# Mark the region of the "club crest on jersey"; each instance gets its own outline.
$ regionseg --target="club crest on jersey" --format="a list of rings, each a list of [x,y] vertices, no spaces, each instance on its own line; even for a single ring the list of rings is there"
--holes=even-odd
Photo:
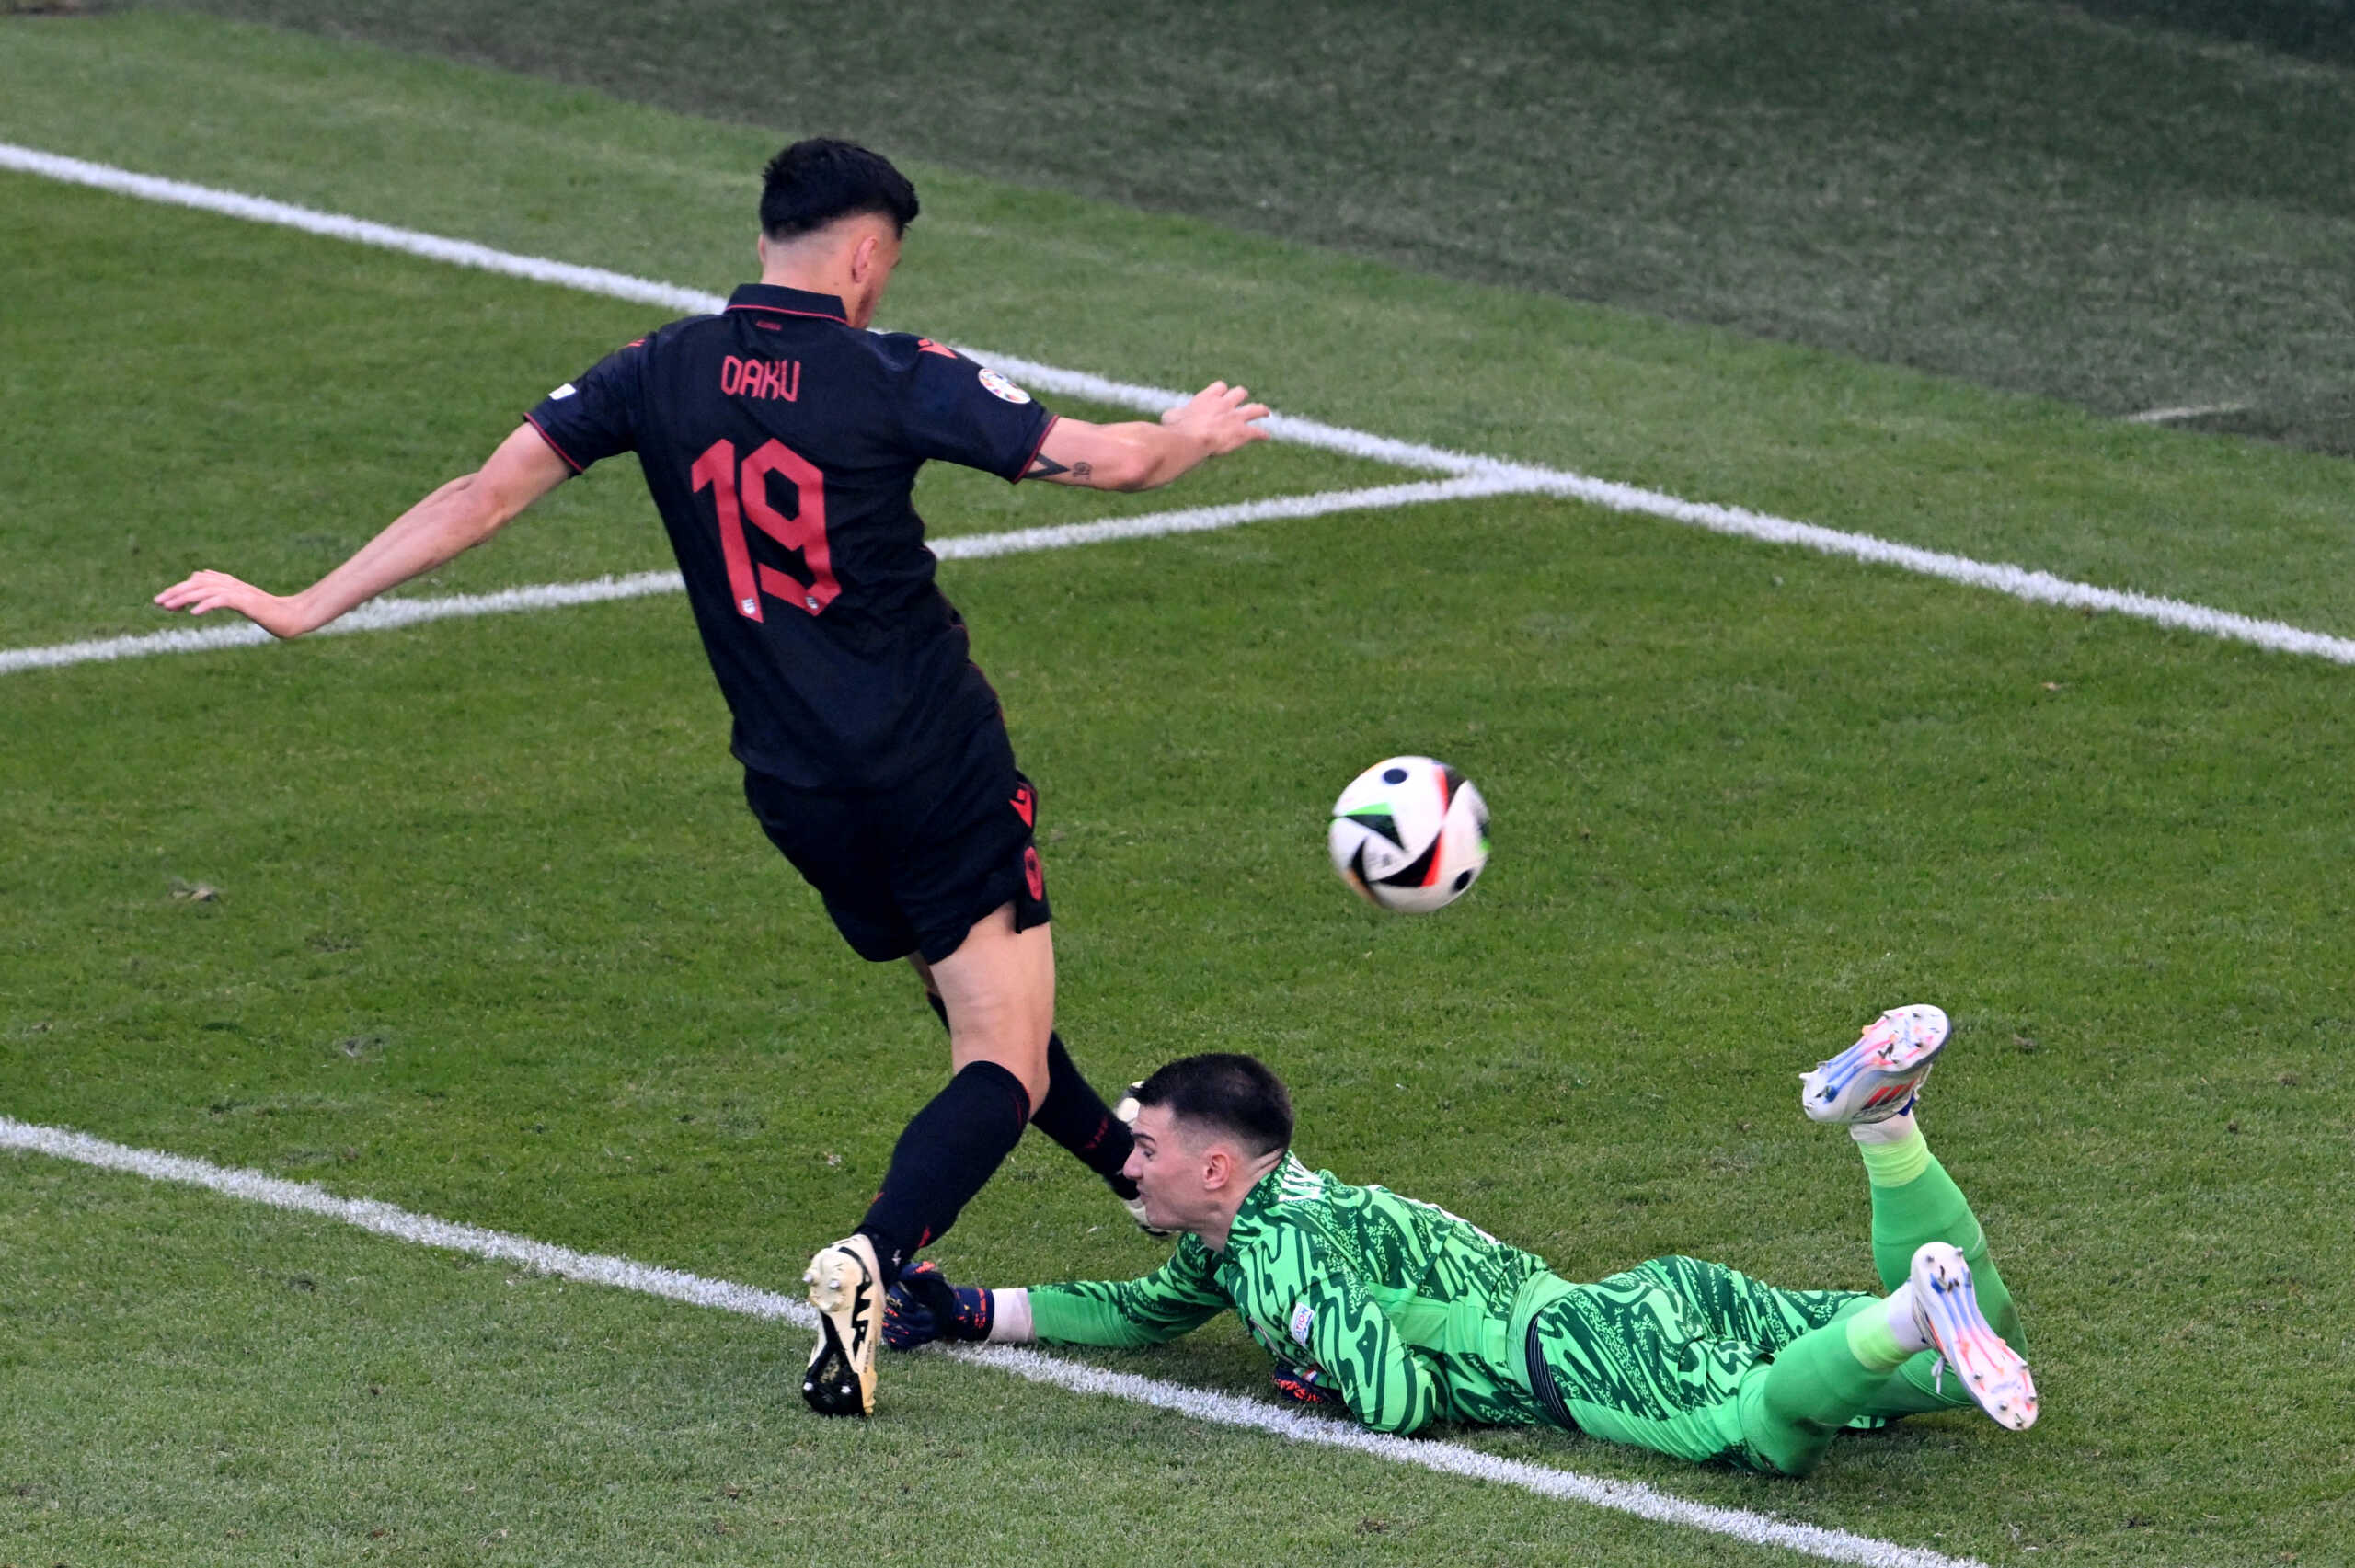
[[[1021,405],[1032,402],[1028,394],[1000,372],[993,369],[983,368],[977,374],[982,386],[995,396],[1009,403]]]

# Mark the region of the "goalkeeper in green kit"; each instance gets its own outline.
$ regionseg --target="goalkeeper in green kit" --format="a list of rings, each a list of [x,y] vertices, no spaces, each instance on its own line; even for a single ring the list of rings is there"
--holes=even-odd
[[[1138,1183],[1150,1225],[1183,1233],[1168,1264],[1143,1279],[988,1290],[952,1286],[928,1263],[903,1276],[887,1305],[885,1343],[903,1350],[938,1339],[1137,1346],[1173,1340],[1230,1308],[1277,1361],[1277,1384],[1294,1398],[1339,1404],[1373,1430],[1407,1435],[1431,1423],[1547,1425],[1680,1456],[1795,1476],[1811,1472],[1841,1429],[1976,1403],[2004,1427],[2022,1430],[2038,1415],[2016,1310],[1987,1253],[1982,1227],[1914,1125],[1915,1093],[1948,1036],[1947,1016],[1935,1006],[1907,1006],[1881,1015],[1852,1047],[1803,1077],[1803,1107],[1812,1119],[1848,1127],[1871,1183],[1871,1249],[1886,1294],[1773,1288],[1728,1267],[1686,1257],[1660,1257],[1589,1285],[1558,1278],[1544,1261],[1436,1207],[1306,1168],[1290,1151],[1293,1119],[1284,1085],[1252,1057],[1204,1054],[1168,1064],[1138,1087],[1129,1175]]]

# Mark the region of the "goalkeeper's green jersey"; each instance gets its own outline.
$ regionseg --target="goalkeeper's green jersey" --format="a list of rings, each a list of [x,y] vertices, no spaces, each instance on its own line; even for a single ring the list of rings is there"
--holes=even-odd
[[[1311,1172],[1289,1153],[1246,1196],[1222,1250],[1213,1253],[1192,1233],[1181,1237],[1169,1262],[1148,1276],[1129,1282],[1073,1283],[1034,1288],[1028,1293],[1035,1336],[1045,1342],[1132,1346],[1168,1341],[1233,1307],[1254,1339],[1294,1370],[1313,1371],[1366,1425],[1384,1432],[1409,1434],[1433,1420],[1485,1424],[1543,1424],[1548,1418],[1531,1390],[1522,1351],[1529,1321],[1542,1307],[1572,1290],[1540,1257],[1504,1243],[1460,1217],[1376,1185],[1352,1186],[1326,1172]]]

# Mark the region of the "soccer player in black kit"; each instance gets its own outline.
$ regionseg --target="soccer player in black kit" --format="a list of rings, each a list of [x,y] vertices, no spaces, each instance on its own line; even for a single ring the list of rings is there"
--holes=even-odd
[[[1038,795],[1017,769],[994,692],[970,659],[963,623],[939,590],[910,493],[921,464],[938,458],[1000,475],[1106,489],[1150,489],[1259,438],[1268,409],[1218,382],[1155,421],[1097,425],[1051,415],[1003,376],[924,338],[867,332],[919,205],[910,182],[876,153],[823,138],[788,145],[767,166],[760,206],[762,281],[737,289],[723,314],[673,322],[619,349],[540,403],[477,472],[436,489],[310,589],[279,598],[219,571],[200,571],[155,596],[165,609],[235,610],[282,638],[300,635],[482,542],[557,484],[602,459],[634,450],[672,544],[711,665],[730,707],[748,803],[770,838],[815,888],[847,943],[868,960],[910,959],[949,1029],[952,1079],[902,1133],[879,1193],[854,1234],[818,1252],[804,1276],[821,1322],[803,1394],[821,1414],[868,1414],[884,1297],[918,1250],[944,1232],[1033,1121],[1133,1203],[1129,1132],[1080,1075],[1053,1029],[1054,971],[1044,878],[1033,836]]]

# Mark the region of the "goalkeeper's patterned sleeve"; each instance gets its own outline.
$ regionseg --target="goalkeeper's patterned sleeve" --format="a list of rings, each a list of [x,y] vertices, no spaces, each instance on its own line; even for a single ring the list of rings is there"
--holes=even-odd
[[[1197,1328],[1232,1303],[1216,1281],[1214,1267],[1199,1237],[1183,1235],[1169,1261],[1149,1276],[1124,1282],[1078,1283],[1033,1288],[1028,1292],[1035,1338],[1045,1342],[1132,1347],[1166,1343]]]
[[[1410,1433],[1432,1420],[1522,1424],[1545,1419],[1529,1389],[1516,1334],[1537,1307],[1568,1288],[1536,1256],[1505,1245],[1456,1216],[1374,1186],[1354,1187],[1287,1157],[1247,1196],[1223,1251],[1213,1255],[1192,1235],[1182,1238],[1167,1265],[1139,1281],[1042,1286],[1028,1292],[1036,1338],[1048,1342],[1133,1345],[1174,1339],[1232,1306],[1254,1338],[1288,1368],[1312,1374],[1368,1425],[1385,1432]]]

